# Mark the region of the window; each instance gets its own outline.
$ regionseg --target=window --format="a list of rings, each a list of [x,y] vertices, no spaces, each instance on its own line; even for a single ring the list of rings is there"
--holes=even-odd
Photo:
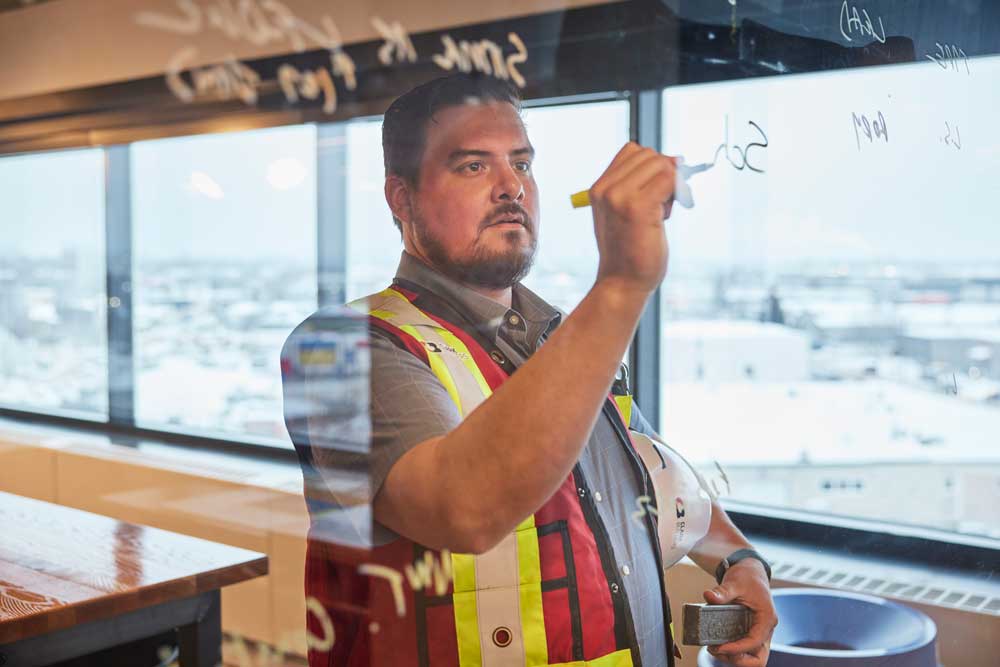
[[[136,422],[140,426],[289,445],[282,417],[279,350],[293,327],[317,308],[316,190],[316,127],[297,126],[248,132],[140,142],[131,146],[131,184],[134,245],[134,321]]]
[[[537,152],[533,167],[539,192],[541,221],[538,251],[533,269],[523,283],[551,303],[569,312],[582,300],[593,284],[598,269],[598,253],[593,230],[593,220],[590,208],[572,209],[569,195],[590,188],[629,138],[629,110],[627,101],[606,102],[525,109],[524,118],[528,136]]]
[[[715,167],[690,179],[696,207],[676,210],[668,225],[671,247],[670,273],[662,289],[662,435],[717,478],[716,461],[726,473],[730,497],[747,502],[904,523],[1000,537],[1000,455],[993,436],[1000,428],[1000,228],[995,223],[995,199],[984,184],[1000,182],[1000,148],[989,111],[1000,102],[995,87],[981,84],[1000,75],[1000,58],[976,59],[976,77],[950,76],[934,63],[673,88],[664,92],[664,152]]]
[[[0,158],[0,199],[4,203],[0,223],[0,404],[13,408],[55,412],[86,418],[105,418],[107,414],[107,361],[106,276],[104,230],[104,156],[101,150],[89,149]]]
[[[381,141],[381,117],[347,124],[345,133],[347,145],[347,282],[346,291],[348,301],[380,291],[388,286],[395,275],[403,245],[384,196],[384,160]]]

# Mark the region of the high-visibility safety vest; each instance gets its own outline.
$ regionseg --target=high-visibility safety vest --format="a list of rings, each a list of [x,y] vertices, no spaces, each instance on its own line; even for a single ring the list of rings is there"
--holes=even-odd
[[[365,551],[345,549],[321,538],[324,533],[320,513],[314,510],[306,561],[306,597],[322,605],[333,626],[312,609],[307,617],[307,627],[316,640],[309,652],[310,667],[639,667],[640,661],[628,601],[605,526],[599,518],[590,491],[578,463],[553,496],[494,548],[478,556],[430,550],[403,537]],[[419,307],[421,300],[437,298],[395,283],[391,288],[348,305],[369,315],[369,325],[389,334],[398,344],[425,362],[440,381],[464,418],[507,378],[507,374],[471,334]],[[626,450],[645,495],[661,499],[641,456],[664,470],[667,462],[644,442],[645,453],[638,452],[628,430],[629,396],[610,396],[602,408]],[[665,582],[660,580],[669,667],[674,665],[672,626]],[[652,536],[658,533],[653,511],[640,517]],[[656,539],[658,564],[665,542],[662,534]]]

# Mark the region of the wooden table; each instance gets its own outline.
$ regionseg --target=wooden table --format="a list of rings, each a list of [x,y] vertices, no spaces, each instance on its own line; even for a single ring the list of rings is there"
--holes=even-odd
[[[0,492],[0,666],[31,667],[77,657],[177,628],[182,667],[215,667],[221,659],[220,587],[267,574],[267,556],[258,553],[19,496]]]

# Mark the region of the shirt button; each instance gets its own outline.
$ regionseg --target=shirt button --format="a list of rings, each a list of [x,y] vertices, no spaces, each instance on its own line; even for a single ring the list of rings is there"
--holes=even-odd
[[[584,498],[586,494],[586,490],[582,487],[578,488],[578,495],[582,498]]]
[[[594,497],[597,502],[601,502],[602,500],[602,495],[599,493],[601,492],[595,492],[594,495]]]
[[[629,576],[630,574],[630,568],[626,565],[622,565],[621,570],[624,576]]]
[[[502,365],[507,362],[502,353],[496,350],[490,352],[490,357],[498,364]]]
[[[610,587],[612,594],[617,594],[619,591],[619,587],[617,583],[612,583]]]

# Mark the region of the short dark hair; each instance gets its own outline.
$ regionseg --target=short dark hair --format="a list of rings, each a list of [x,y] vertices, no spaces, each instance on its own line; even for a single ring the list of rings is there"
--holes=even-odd
[[[395,175],[415,186],[419,181],[419,169],[426,143],[426,133],[427,125],[438,111],[444,108],[472,103],[506,102],[511,104],[517,112],[521,112],[521,97],[516,87],[508,82],[491,76],[474,73],[458,73],[434,79],[419,85],[396,99],[385,112],[382,129],[382,141],[386,176]],[[393,215],[394,224],[401,230],[401,222]]]

